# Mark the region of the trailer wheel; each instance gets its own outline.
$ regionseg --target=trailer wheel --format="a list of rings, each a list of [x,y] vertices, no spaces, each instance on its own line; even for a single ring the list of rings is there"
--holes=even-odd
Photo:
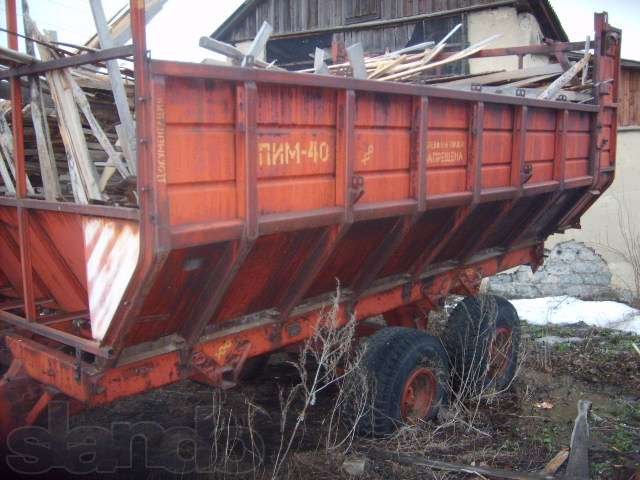
[[[359,419],[351,419],[358,422],[357,430],[359,434],[379,436],[391,433],[399,424],[434,418],[440,406],[448,404],[448,386],[449,374],[446,353],[439,339],[416,329],[401,327],[389,327],[381,330],[369,339],[362,361],[362,366],[372,393],[368,396],[371,404],[367,405]]]
[[[446,331],[442,336],[442,340],[449,356],[450,368],[453,375],[453,384],[458,393],[463,395],[474,394],[484,388],[490,387],[499,390],[507,388],[515,376],[518,360],[520,340],[520,322],[517,312],[511,303],[502,297],[490,295],[476,297],[468,297],[458,303],[450,315]]]
[[[240,381],[249,381],[254,380],[260,377],[263,373],[267,365],[270,355],[267,354],[247,359],[238,377]]]

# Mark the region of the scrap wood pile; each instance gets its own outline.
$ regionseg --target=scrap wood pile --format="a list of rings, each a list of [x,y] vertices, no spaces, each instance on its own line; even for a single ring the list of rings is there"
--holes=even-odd
[[[102,64],[49,71],[43,74],[20,78],[24,101],[23,109],[25,162],[27,177],[27,195],[32,198],[43,198],[47,200],[73,201],[82,204],[94,203],[132,206],[137,204],[136,189],[135,133],[133,117],[134,95],[133,71],[121,68],[116,59]],[[54,35],[41,33],[28,13],[28,7],[23,0],[26,54],[4,49],[0,52],[0,63],[8,67],[54,60],[64,56],[96,50],[92,47],[78,47],[77,51],[70,51],[54,40]],[[16,172],[11,125],[11,103],[6,88],[0,100],[0,194],[14,196],[16,192]],[[91,5],[98,28],[98,35],[103,46],[117,46],[109,43],[110,22],[106,21],[100,0],[91,0]]]
[[[458,51],[449,50],[447,43],[463,24],[459,24],[437,43],[426,42],[376,56],[365,56],[362,45],[357,43],[345,49],[348,61],[328,64],[325,58],[326,52],[316,47],[314,58],[314,67],[297,71],[301,73],[311,73],[383,81],[409,82],[459,90],[472,90],[490,93],[583,103],[592,102],[593,81],[588,77],[592,70],[589,36],[586,41],[584,49],[579,54],[579,60],[571,64],[565,54],[559,54],[559,58],[552,56],[546,61],[536,62],[535,66],[511,70],[497,70],[470,74],[444,75],[438,73],[443,67],[476,57],[502,35],[496,34]],[[201,37],[200,46],[226,56],[236,65],[270,69],[278,68],[274,62],[255,61],[263,51],[272,28],[265,21],[246,55],[234,46],[206,37]],[[206,59],[204,63],[217,63]]]

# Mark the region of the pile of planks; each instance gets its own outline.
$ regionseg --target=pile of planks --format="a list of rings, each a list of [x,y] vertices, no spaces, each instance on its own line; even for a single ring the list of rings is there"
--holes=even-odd
[[[134,81],[129,70],[122,71],[118,61],[114,60],[101,65],[56,70],[22,79],[22,89],[27,104],[23,106],[24,138],[28,196],[53,201],[72,201],[82,204],[94,203],[133,206],[138,205],[135,189],[136,180],[135,131],[133,119]],[[67,54],[77,53],[62,49],[52,33],[43,35],[30,17],[27,2],[23,0],[24,22],[27,52],[16,57],[15,52],[4,49],[0,58],[0,62],[10,66],[55,60]],[[16,194],[16,173],[11,125],[11,102],[4,98],[0,103],[0,194],[12,196]],[[104,49],[115,45],[110,41],[110,30],[99,0],[90,0],[97,26],[99,41]],[[81,47],[85,51],[96,50],[91,47]]]
[[[569,62],[564,54],[550,58],[548,63],[542,62],[533,67],[455,75],[443,75],[439,73],[444,66],[472,58],[488,47],[502,35],[498,33],[459,51],[451,50],[448,46],[449,41],[463,25],[458,24],[438,42],[426,42],[376,56],[365,56],[362,45],[358,43],[345,48],[348,61],[332,63],[327,61],[325,49],[315,48],[314,67],[296,71],[301,73],[339,76],[370,80],[404,82],[432,85],[448,89],[481,91],[489,93],[583,103],[592,102],[593,81],[588,76],[593,70],[591,63],[590,42],[588,37],[576,63]],[[230,63],[237,66],[270,69],[278,69],[274,62],[268,63],[258,59],[264,50],[273,28],[265,21],[246,53],[231,45],[206,37],[201,37],[200,46],[227,57]],[[226,64],[212,59],[205,59],[202,63],[217,64]]]
[[[313,69],[299,70],[300,73],[330,74],[372,80],[406,82],[432,85],[449,89],[483,91],[489,93],[530,97],[548,100],[558,100],[585,103],[592,101],[593,82],[589,78],[591,54],[589,37],[587,37],[581,58],[572,65],[565,57],[563,62],[555,63],[551,62],[532,67],[506,71],[504,70],[458,75],[439,75],[434,71],[445,65],[468,59],[484,49],[501,36],[497,34],[487,38],[460,51],[446,51],[447,42],[462,25],[458,24],[438,44],[428,43],[415,46],[373,57],[365,57],[361,45],[357,43],[347,48],[348,62],[327,65],[324,60],[324,50],[316,49]]]
[[[447,42],[463,25],[458,23],[439,43],[427,42],[382,55],[373,57],[365,57],[361,44],[355,44],[347,48],[348,62],[329,65],[324,64],[323,50],[316,49],[313,69],[300,70],[301,73],[328,73],[343,76],[351,76],[361,79],[371,79],[387,81],[414,82],[425,74],[438,68],[467,58],[478,52],[494,41],[501,37],[501,34],[496,34],[485,39],[460,51],[452,52],[448,55],[444,55]]]

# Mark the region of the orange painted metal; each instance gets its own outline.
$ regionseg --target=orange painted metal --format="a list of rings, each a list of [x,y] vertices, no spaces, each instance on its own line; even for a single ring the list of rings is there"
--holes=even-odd
[[[187,378],[202,370],[181,359],[182,344],[176,343],[154,350],[150,348],[123,358],[121,364],[103,371],[37,342],[15,334],[8,334],[6,341],[15,358],[20,358],[25,372],[39,383],[53,387],[68,396],[89,405],[98,405]],[[244,319],[240,322],[202,337],[194,352],[209,359],[209,371],[215,371],[213,365],[217,366],[220,377],[241,359],[264,354],[303,341],[311,336],[324,317],[320,304],[308,306],[305,310],[294,314],[285,322],[278,318],[267,320]],[[408,284],[402,281],[390,282],[371,291],[361,301],[355,311],[347,298],[340,304],[336,319],[337,325],[344,325],[352,313],[361,320],[425,300],[434,295],[442,295],[443,279],[447,280],[447,293],[468,294],[464,283],[470,267],[479,275],[491,275],[497,272],[523,263],[536,264],[541,260],[536,247],[525,247],[500,256],[477,260],[466,267],[427,277],[417,284]],[[0,398],[4,393],[0,387]]]
[[[5,341],[31,381],[89,405],[101,404],[196,375],[219,387],[231,385],[246,359],[300,343],[312,335],[339,282],[342,293],[337,322],[385,314],[391,323],[427,327],[414,321],[415,313],[438,307],[447,293],[474,294],[482,278],[524,263],[536,268],[542,262],[542,242],[551,232],[572,226],[613,180],[619,34],[602,15],[596,17],[596,79],[614,78],[612,89],[597,88],[598,105],[583,105],[449,90],[433,87],[239,68],[148,60],[144,38],[144,1],[131,2],[135,57],[139,211],[100,206],[73,206],[27,199],[0,199],[0,293],[11,302],[32,295],[35,300],[0,312],[0,318],[13,326]],[[7,405],[16,394],[7,383],[0,385],[0,405]],[[50,397],[34,397],[32,418]],[[571,44],[553,44],[559,53],[576,47]],[[39,305],[36,317],[28,313],[30,303]],[[25,251],[31,255],[32,267],[25,270]]]

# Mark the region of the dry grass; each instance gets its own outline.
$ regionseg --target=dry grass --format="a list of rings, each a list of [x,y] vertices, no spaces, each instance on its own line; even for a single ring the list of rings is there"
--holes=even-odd
[[[338,287],[331,306],[323,311],[314,335],[305,342],[296,361],[291,363],[298,373],[300,381],[286,392],[280,390],[280,442],[274,464],[271,478],[278,478],[300,433],[305,427],[305,422],[310,410],[315,406],[319,395],[332,386],[337,387],[330,410],[323,420],[324,430],[324,448],[326,452],[345,452],[350,449],[355,436],[357,421],[367,410],[367,404],[369,397],[367,383],[360,366],[364,349],[354,348],[356,341],[356,316],[351,316],[343,327],[339,326],[338,317],[340,302],[340,288]],[[355,418],[356,422],[345,430],[347,417]],[[287,425],[294,418],[292,428],[288,429]]]

